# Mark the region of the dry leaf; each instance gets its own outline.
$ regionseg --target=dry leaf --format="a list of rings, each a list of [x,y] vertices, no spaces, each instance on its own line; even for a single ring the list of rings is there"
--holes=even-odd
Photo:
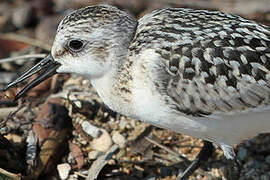
[[[81,169],[83,167],[84,163],[84,158],[83,153],[81,149],[78,145],[71,143],[70,142],[69,147],[71,152],[73,157],[74,157],[77,163],[77,167],[75,168]]]

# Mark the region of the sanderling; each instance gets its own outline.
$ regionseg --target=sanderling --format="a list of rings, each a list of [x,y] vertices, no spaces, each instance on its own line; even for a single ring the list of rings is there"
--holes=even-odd
[[[269,132],[270,126],[269,116],[270,112],[270,28],[266,26],[238,16],[223,13],[216,11],[198,10],[179,8],[170,8],[157,10],[147,14],[137,21],[125,12],[108,5],[100,5],[86,7],[75,11],[65,17],[58,26],[56,37],[50,54],[44,59],[16,80],[5,87],[3,91],[40,71],[44,71],[18,94],[15,99],[20,98],[25,92],[55,73],[76,73],[86,76],[91,82],[106,105],[113,110],[120,113],[157,126],[205,140],[204,152],[211,154],[208,150],[213,148],[211,142],[216,143],[223,151],[225,156],[232,160],[235,156],[233,145],[260,133]]]

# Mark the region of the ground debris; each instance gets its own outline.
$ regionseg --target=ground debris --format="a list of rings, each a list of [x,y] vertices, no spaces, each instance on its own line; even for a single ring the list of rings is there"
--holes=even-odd
[[[124,180],[174,180],[196,156],[200,150],[202,145],[201,140],[148,125],[137,120],[126,117],[109,110],[100,99],[88,80],[76,75],[59,74],[48,80],[38,86],[17,102],[13,102],[15,95],[26,83],[23,83],[4,92],[0,92],[0,180],[3,177],[14,180],[21,179],[28,177],[39,179],[55,179],[59,178],[73,180],[85,179]],[[59,20],[73,9],[84,6],[102,3],[110,3],[127,11],[137,18],[155,9],[172,6],[205,9],[214,9],[239,14],[270,26],[270,9],[267,0],[258,1],[246,0],[219,1],[215,0],[206,0],[202,1],[192,0],[155,0],[151,1],[135,0],[128,1],[120,0],[95,0],[91,1],[79,0],[74,1],[56,0],[2,0],[0,4],[0,89],[49,53]],[[264,134],[248,141],[245,141],[236,148],[240,162],[240,180],[251,179],[270,179],[270,134]],[[226,179],[230,175],[229,162],[225,159],[221,150],[217,147],[213,157],[190,177],[191,180],[209,180]],[[27,12],[26,16],[20,16],[24,9],[14,15],[12,12],[23,7]],[[18,60],[17,56],[23,56],[22,59]]]
[[[91,167],[88,172],[88,175],[87,180],[95,180],[98,176],[103,167],[104,167],[111,158],[115,152],[116,151],[117,151],[119,147],[118,145],[114,145],[106,152],[107,153],[99,157],[98,158],[96,161],[94,161]]]

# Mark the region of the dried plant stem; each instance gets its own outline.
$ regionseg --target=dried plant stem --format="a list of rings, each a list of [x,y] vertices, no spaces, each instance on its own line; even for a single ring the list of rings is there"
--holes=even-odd
[[[181,159],[185,161],[189,161],[184,157],[182,156],[178,153],[173,151],[165,146],[163,146],[163,145],[148,137],[144,137],[146,140],[155,145],[163,149],[174,156],[180,161]]]
[[[8,179],[17,180],[21,180],[22,178],[20,174],[15,174],[7,171],[1,168],[0,169],[0,174],[3,179]]]
[[[31,38],[16,34],[12,33],[7,33],[5,34],[0,34],[0,38],[8,40],[12,40],[21,42],[31,45],[38,47],[39,47],[45,50],[50,51],[51,47],[51,45],[47,44],[42,41],[35,39]]]
[[[106,152],[107,153],[103,155],[98,157],[96,161],[95,160],[88,171],[88,175],[86,180],[93,180],[97,179],[98,176],[100,172],[107,163],[111,158],[114,153],[119,149],[119,146],[115,144],[116,145],[114,145]]]
[[[87,178],[88,177],[76,171],[73,173],[83,178]]]
[[[0,64],[2,63],[11,62],[24,59],[39,58],[43,58],[47,55],[45,54],[28,54],[30,55],[25,55],[13,57],[6,58],[0,59]]]

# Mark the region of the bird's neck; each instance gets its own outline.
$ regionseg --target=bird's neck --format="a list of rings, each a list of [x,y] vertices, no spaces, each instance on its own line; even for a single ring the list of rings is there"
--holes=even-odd
[[[91,80],[92,84],[97,91],[99,95],[106,105],[113,110],[122,114],[127,115],[131,115],[132,104],[131,100],[132,95],[132,91],[131,84],[132,84],[131,71],[132,67],[129,65],[128,50],[129,46],[133,39],[135,34],[137,25],[137,21],[130,17],[129,20],[122,24],[124,29],[123,33],[118,33],[120,27],[117,27],[118,31],[113,34],[113,38],[111,38],[111,47],[109,51],[109,57],[108,62],[111,62],[108,72],[101,77],[96,79]]]
[[[131,67],[127,67],[128,61],[127,55],[128,51],[128,49],[123,48],[117,52],[121,52],[121,54],[119,54],[113,57],[112,62],[111,67],[107,73],[101,77],[96,79],[92,79],[91,82],[94,87],[105,104],[111,109],[122,114],[126,115],[130,115],[130,112],[132,108],[131,95],[132,97],[131,82],[132,81],[131,74]]]

